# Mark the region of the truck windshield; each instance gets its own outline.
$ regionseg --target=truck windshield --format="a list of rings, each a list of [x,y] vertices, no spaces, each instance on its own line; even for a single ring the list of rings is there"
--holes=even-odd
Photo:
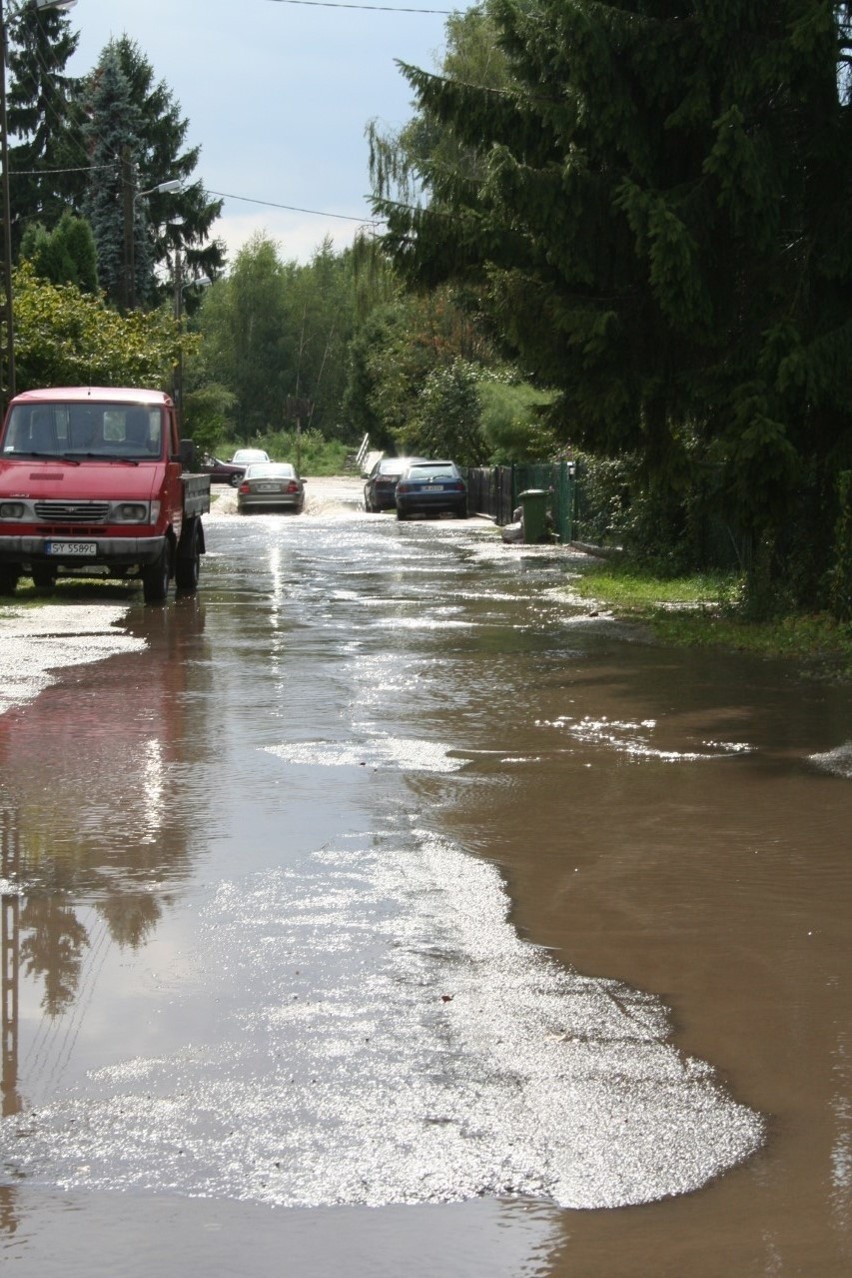
[[[161,411],[159,407],[101,402],[58,402],[47,404],[15,404],[10,414],[2,446],[2,456],[59,457],[92,457],[108,459],[152,459],[161,455],[162,437]]]

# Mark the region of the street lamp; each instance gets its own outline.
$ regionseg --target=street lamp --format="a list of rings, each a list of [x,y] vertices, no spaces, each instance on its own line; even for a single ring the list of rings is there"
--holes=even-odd
[[[3,4],[0,0],[0,159],[2,163],[2,206],[4,229],[4,303],[6,326],[6,402],[15,395],[14,321],[13,314],[11,214],[11,207],[9,179],[6,77],[7,53],[7,30]],[[66,10],[76,4],[77,0],[31,0],[37,10],[57,9]]]
[[[133,166],[128,165],[132,180],[125,182],[124,215],[124,246],[125,274],[124,287],[125,309],[130,310],[135,309],[135,208],[138,199],[154,193],[176,192],[182,189],[183,179],[172,179],[140,191],[135,190],[132,178]]]
[[[183,343],[184,329],[184,293],[187,288],[193,287],[204,288],[209,287],[212,282],[209,277],[204,275],[189,279],[184,279],[183,260],[179,246],[175,251],[174,276],[174,315],[178,330],[178,360],[174,370],[173,398],[179,417],[179,428],[183,431],[183,397],[184,363]]]

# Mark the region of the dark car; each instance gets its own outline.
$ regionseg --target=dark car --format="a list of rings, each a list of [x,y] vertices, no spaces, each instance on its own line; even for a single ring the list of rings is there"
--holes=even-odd
[[[258,509],[286,508],[299,513],[304,509],[304,482],[290,463],[265,462],[249,465],[237,491],[237,506],[240,513]]]
[[[423,460],[419,458],[396,458],[382,458],[376,462],[364,485],[364,503],[367,513],[377,513],[395,507],[395,489],[399,479],[408,467],[414,463]]]
[[[213,455],[205,454],[200,465],[200,471],[210,476],[211,483],[229,483],[236,486],[243,477],[245,470],[245,465],[239,465],[225,461]]]
[[[458,466],[453,461],[437,460],[412,463],[397,483],[395,494],[397,518],[403,521],[413,514],[428,514],[451,513],[460,518],[467,518],[467,487]]]

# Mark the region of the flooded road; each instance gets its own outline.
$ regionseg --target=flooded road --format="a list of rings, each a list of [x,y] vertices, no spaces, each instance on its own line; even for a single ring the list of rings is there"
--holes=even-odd
[[[356,482],[314,486],[305,516],[236,517],[225,493],[207,523],[208,552],[199,597],[149,609],[134,595],[125,614],[108,596],[73,667],[8,691],[0,721],[4,1040],[0,1255],[24,1275],[314,1274],[583,1278],[840,1277],[852,1262],[852,990],[850,984],[852,701],[849,691],[800,682],[782,665],[656,648],[636,631],[571,600],[570,579],[582,565],[567,551],[506,546],[486,521],[397,522],[360,512]],[[58,643],[54,618],[34,645]]]

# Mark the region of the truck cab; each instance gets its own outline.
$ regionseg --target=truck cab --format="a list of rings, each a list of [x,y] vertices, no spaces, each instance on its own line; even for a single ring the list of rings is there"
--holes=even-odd
[[[59,576],[139,578],[146,603],[165,600],[172,578],[181,590],[197,589],[201,554],[205,551],[201,515],[210,509],[210,476],[191,473],[192,445],[180,440],[175,406],[169,396],[160,391],[125,388],[70,387],[33,390],[18,395],[10,402],[0,436],[0,592],[11,593],[22,575],[30,575],[37,586],[49,589]]]

